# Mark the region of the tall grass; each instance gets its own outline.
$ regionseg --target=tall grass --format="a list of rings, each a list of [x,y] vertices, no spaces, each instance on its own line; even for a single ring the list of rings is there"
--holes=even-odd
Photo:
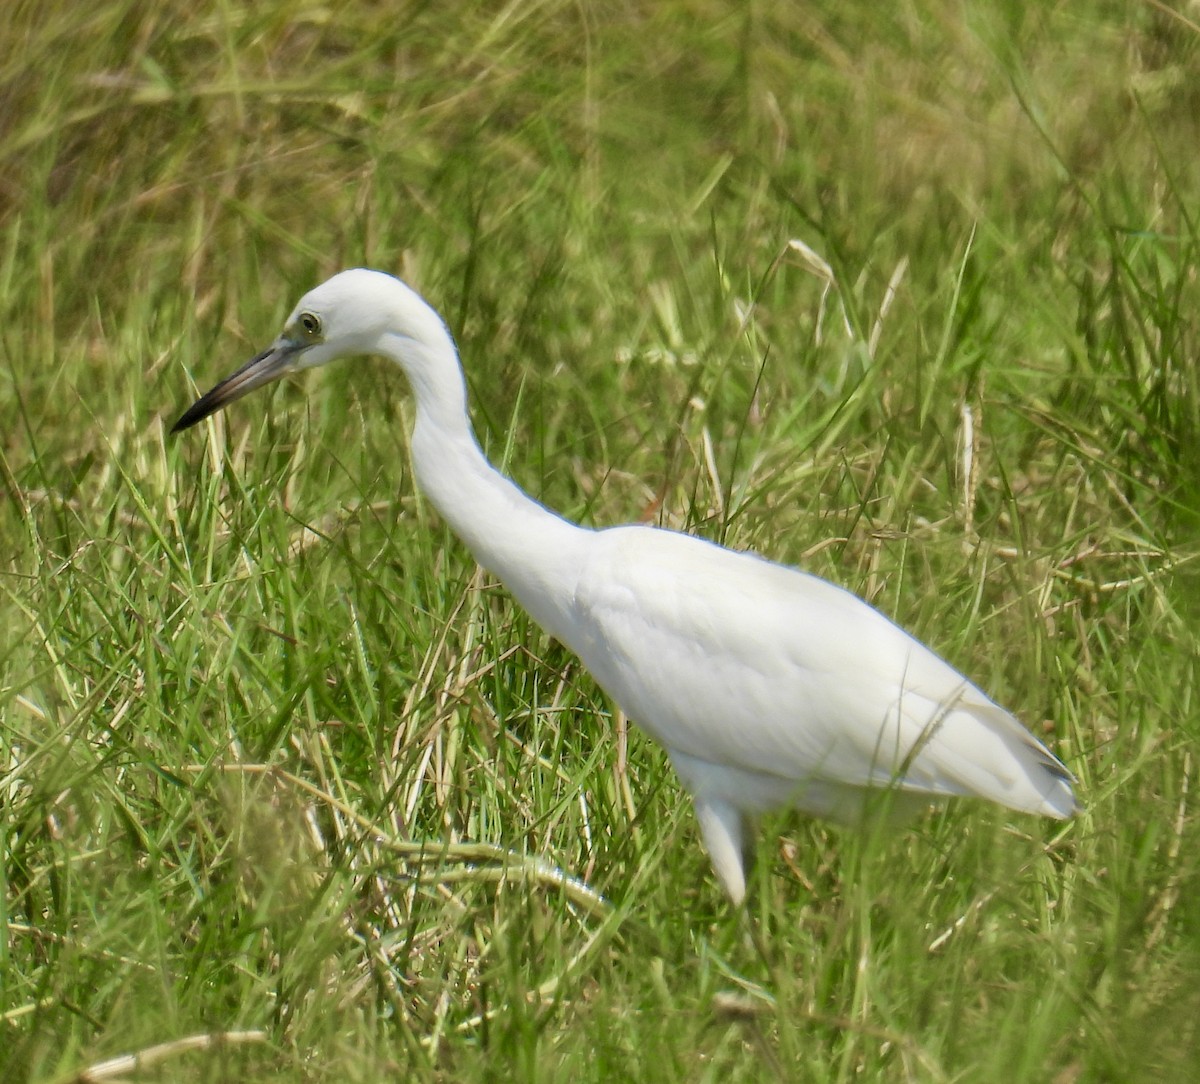
[[[0,530],[5,541],[0,601],[1,1075],[11,1081],[488,1079],[1097,1081],[1187,1079],[1200,1046],[1200,847],[1195,790],[1200,388],[1197,383],[1198,27],[1168,5],[726,5],[707,0],[606,5],[62,3],[14,4],[0,27]],[[461,344],[482,443],[524,487],[585,523],[657,521],[801,565],[869,597],[1019,713],[1078,773],[1085,813],[1061,827],[960,803],[896,837],[871,838],[784,815],[764,819],[747,915],[729,909],[708,869],[687,804],[660,750],[618,721],[587,675],[479,571],[411,485],[406,389],[379,361],[350,362],[247,400],[182,441],[164,431],[189,398],[271,337],[301,289],[356,263],[402,272],[445,314]]]

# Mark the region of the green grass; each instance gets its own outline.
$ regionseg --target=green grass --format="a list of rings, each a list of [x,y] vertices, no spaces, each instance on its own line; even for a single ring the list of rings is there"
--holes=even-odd
[[[0,538],[0,840],[0,1076],[6,1081],[142,1080],[1163,1081],[1194,1076],[1200,1031],[1200,820],[1196,797],[1200,369],[1200,32],[1182,4],[960,5],[633,3],[254,4],[17,3],[0,26]],[[869,838],[783,814],[763,822],[747,921],[724,903],[664,754],[633,730],[623,762],[609,705],[579,666],[481,573],[412,486],[404,380],[378,361],[349,362],[260,394],[177,440],[164,431],[193,396],[272,338],[300,291],[356,263],[402,272],[445,314],[462,346],[481,441],[522,486],[585,523],[656,521],[799,564],[865,595],[1017,711],[1077,772],[1085,813],[1065,826],[960,802],[896,837]],[[88,1068],[140,1052],[141,1067]]]

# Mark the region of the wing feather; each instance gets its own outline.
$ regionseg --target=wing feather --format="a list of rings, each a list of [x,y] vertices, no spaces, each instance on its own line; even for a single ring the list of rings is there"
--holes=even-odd
[[[573,604],[575,650],[618,706],[671,751],[700,762],[789,781],[827,783],[851,787],[897,786],[930,795],[971,794],[1015,808],[1066,817],[1074,808],[1068,772],[1016,719],[935,654],[856,596],[819,578],[690,537],[643,527],[604,530],[580,574]]]

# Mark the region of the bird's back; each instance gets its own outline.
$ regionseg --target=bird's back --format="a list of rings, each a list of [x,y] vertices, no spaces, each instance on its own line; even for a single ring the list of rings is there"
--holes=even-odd
[[[830,803],[822,795],[888,787],[931,796],[974,795],[1023,811],[1066,817],[1076,809],[1067,771],[1018,721],[927,648],[856,596],[816,577],[687,536],[645,527],[626,527],[597,532],[576,586],[570,644],[616,703],[681,761],[714,769],[705,777],[711,785],[728,784],[726,800],[746,810],[791,803],[827,815]]]

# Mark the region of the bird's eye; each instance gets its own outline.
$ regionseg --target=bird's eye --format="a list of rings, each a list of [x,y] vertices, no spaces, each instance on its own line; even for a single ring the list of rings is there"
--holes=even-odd
[[[298,321],[300,327],[307,338],[316,338],[321,334],[322,324],[319,316],[310,312],[305,312],[300,314]]]

